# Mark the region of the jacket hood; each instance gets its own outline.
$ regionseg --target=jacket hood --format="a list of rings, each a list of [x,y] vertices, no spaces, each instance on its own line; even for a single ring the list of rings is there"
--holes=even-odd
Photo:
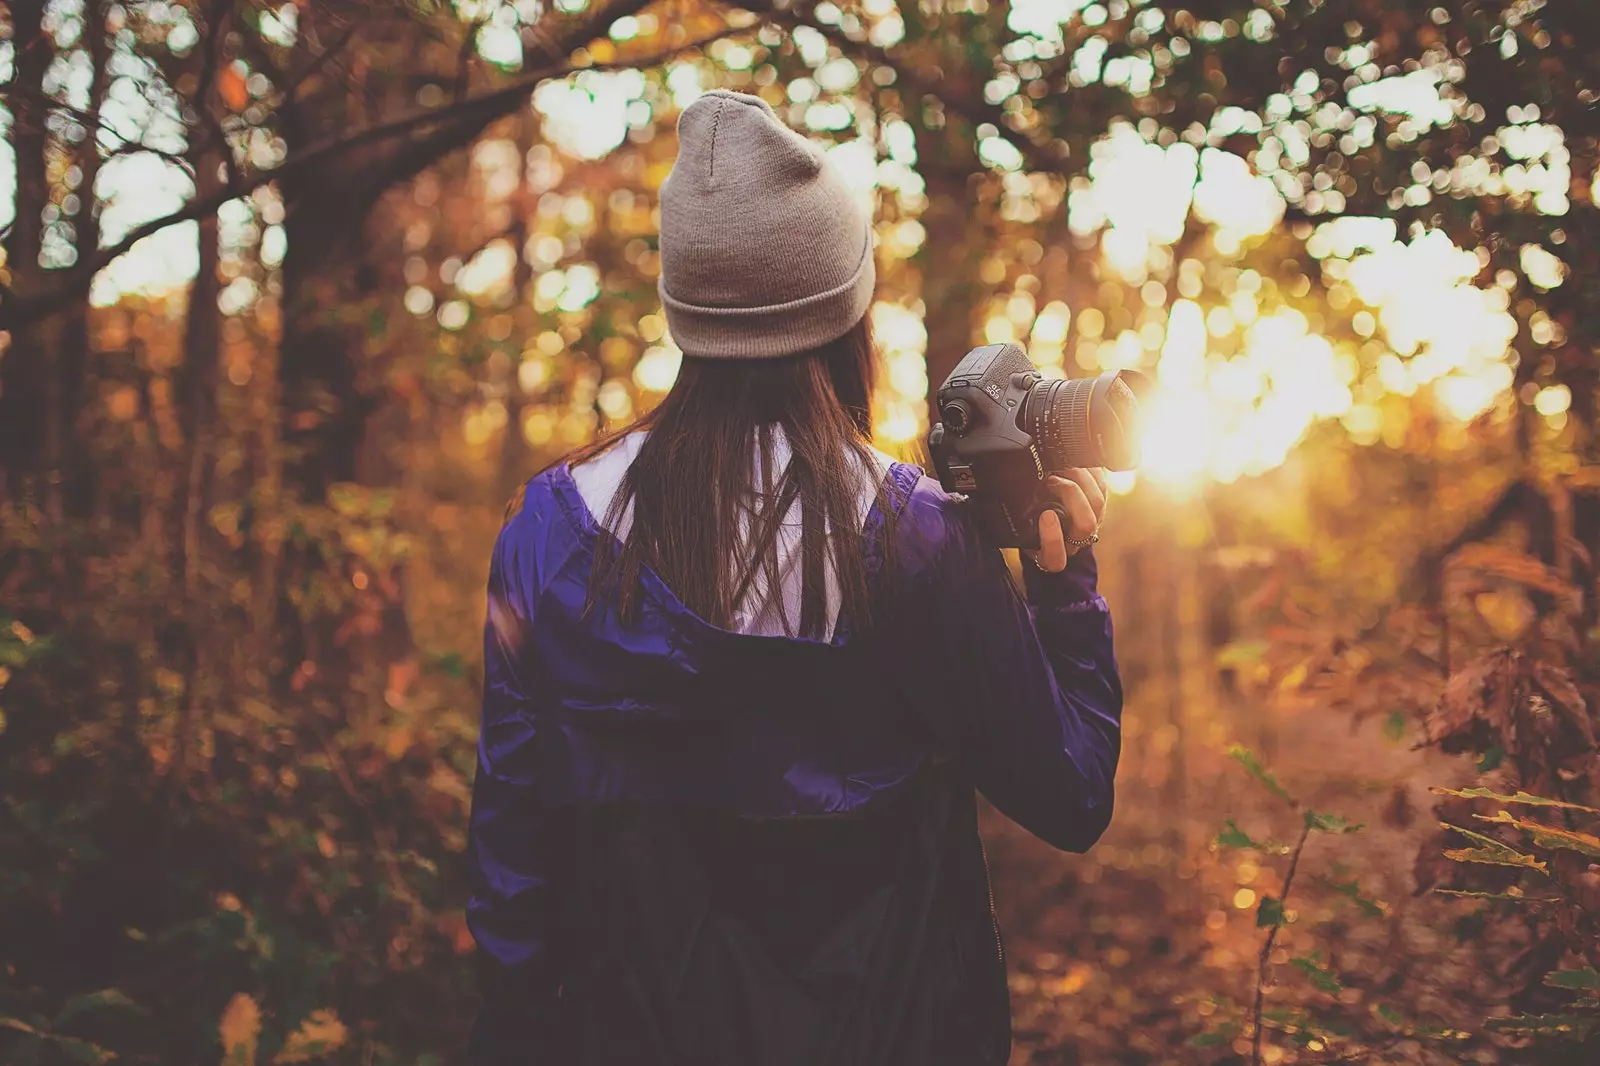
[[[528,482],[521,510],[504,530],[495,560],[501,593],[490,592],[488,641],[519,650],[513,661],[540,663],[538,727],[542,762],[533,778],[550,802],[663,801],[712,804],[754,816],[836,813],[854,809],[913,773],[927,752],[906,746],[904,730],[885,709],[894,705],[882,647],[841,618],[830,640],[744,634],[715,626],[691,610],[647,567],[637,616],[625,623],[612,605],[584,611],[597,544],[609,534],[589,510],[564,463]],[[890,499],[900,514],[922,479],[918,468],[896,463],[887,476]],[[885,517],[875,506],[864,524],[869,576],[882,568]],[[534,725],[520,716],[486,728],[484,740],[519,745]],[[489,655],[486,684],[496,684],[496,655]]]

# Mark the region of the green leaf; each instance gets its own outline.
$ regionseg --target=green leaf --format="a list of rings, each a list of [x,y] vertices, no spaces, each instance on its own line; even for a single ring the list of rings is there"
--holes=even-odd
[[[1479,773],[1488,773],[1499,767],[1504,760],[1505,754],[1503,747],[1496,746],[1489,749],[1482,754],[1476,768]]]
[[[1522,852],[1494,838],[1447,823],[1440,823],[1441,827],[1458,832],[1481,845],[1480,847],[1463,849],[1446,849],[1443,853],[1445,857],[1457,862],[1507,866],[1537,870],[1542,873],[1548,873],[1547,865],[1536,857]]]
[[[1366,827],[1361,823],[1353,823],[1338,815],[1307,810],[1304,814],[1304,821],[1306,826],[1313,831],[1336,833],[1350,833],[1360,831]]]
[[[1221,847],[1241,848],[1249,849],[1258,847],[1257,843],[1240,829],[1232,819],[1227,819],[1225,823],[1225,828],[1216,838],[1215,843]]]
[[[1260,850],[1272,854],[1288,854],[1291,849],[1287,845],[1273,841],[1257,841],[1239,829],[1231,818],[1225,821],[1225,829],[1215,838],[1215,843],[1220,847]]]
[[[54,1021],[57,1026],[62,1025],[70,1019],[84,1014],[111,1009],[139,1010],[138,1006],[132,999],[119,989],[109,988],[73,997],[65,1003]]]
[[[1573,1039],[1585,1039],[1600,1023],[1600,1014],[1564,1014],[1560,1015],[1524,1015],[1500,1018],[1490,1018],[1485,1023],[1487,1028],[1494,1031],[1561,1036]]]
[[[1256,922],[1257,927],[1267,927],[1279,925],[1284,921],[1284,909],[1280,899],[1269,896],[1263,896],[1258,907]]]
[[[1404,739],[1409,725],[1409,718],[1403,711],[1394,711],[1387,716],[1384,722],[1382,730],[1384,737],[1392,742],[1398,742]]]
[[[1249,774],[1272,793],[1287,802],[1293,803],[1292,798],[1273,773],[1265,768],[1260,762],[1255,753],[1241,745],[1235,744],[1228,749],[1228,755],[1240,763]]]
[[[458,652],[447,652],[439,655],[435,658],[432,664],[432,668],[452,679],[460,679],[466,676],[467,668],[465,660]]]
[[[1558,808],[1600,814],[1600,809],[1534,795],[1520,791],[1510,794],[1497,793],[1486,788],[1479,787],[1457,790],[1434,786],[1429,788],[1431,793],[1454,796],[1462,798],[1481,798],[1493,800],[1498,802]]]
[[[1304,973],[1312,985],[1319,990],[1331,994],[1336,994],[1342,990],[1344,986],[1333,973],[1321,965],[1318,958],[1311,956],[1301,956],[1290,959],[1290,963]]]
[[[1467,1039],[1472,1035],[1461,1030],[1407,1018],[1389,1004],[1377,1003],[1370,1008],[1371,1013],[1393,1028],[1400,1030],[1403,1035],[1430,1039],[1458,1041]]]
[[[1380,917],[1387,913],[1386,903],[1364,896],[1361,892],[1359,880],[1354,879],[1342,881],[1320,876],[1317,881],[1326,888],[1352,902],[1367,917]]]
[[[1600,971],[1592,967],[1575,970],[1556,971],[1545,975],[1543,982],[1546,986],[1574,990],[1600,992]]]
[[[1240,1032],[1238,1023],[1231,1021],[1225,1021],[1220,1023],[1213,1028],[1191,1037],[1187,1043],[1192,1047],[1203,1048],[1219,1047],[1228,1043]]]
[[[1336,1038],[1350,1036],[1350,1030],[1343,1025],[1318,1019],[1306,1011],[1291,1007],[1277,1007],[1261,1011],[1263,1025],[1293,1036],[1318,1038],[1331,1043]]]
[[[1593,835],[1518,818],[1503,810],[1492,816],[1474,815],[1480,820],[1492,823],[1510,825],[1529,834],[1536,846],[1550,849],[1574,851],[1595,858],[1600,858],[1600,837]]]

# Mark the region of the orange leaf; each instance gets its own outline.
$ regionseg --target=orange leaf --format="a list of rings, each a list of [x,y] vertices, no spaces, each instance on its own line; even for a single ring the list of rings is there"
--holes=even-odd
[[[414,734],[410,728],[402,726],[391,731],[385,739],[385,752],[391,760],[398,760],[403,758],[410,749],[414,740]]]
[[[236,112],[243,111],[250,103],[250,96],[244,75],[231,65],[220,70],[217,79],[217,90],[220,97],[229,108]]]
[[[288,1037],[282,1050],[272,1061],[275,1066],[308,1062],[326,1055],[342,1047],[348,1042],[349,1034],[348,1029],[333,1010],[323,1009],[312,1012]]]

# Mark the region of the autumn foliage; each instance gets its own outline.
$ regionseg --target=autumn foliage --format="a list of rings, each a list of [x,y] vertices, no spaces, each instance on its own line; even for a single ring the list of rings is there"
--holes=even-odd
[[[1599,27],[1588,0],[867,0],[720,5],[695,1],[33,0],[6,6],[1,98],[14,183],[0,298],[0,1062],[255,1063],[453,1063],[475,1008],[461,853],[474,754],[483,578],[504,502],[533,471],[656,403],[680,360],[659,310],[654,209],[683,105],[714,85],[758,93],[844,167],[877,219],[880,445],[913,456],[926,425],[925,397],[971,343],[1015,339],[1051,375],[1141,365],[1164,383],[1139,479],[1120,482],[1098,552],[1129,695],[1115,825],[1089,856],[1058,856],[991,816],[986,841],[1011,968],[1017,1063],[1594,1063],[1600,1050],[1600,449],[1594,443],[1600,336]]]

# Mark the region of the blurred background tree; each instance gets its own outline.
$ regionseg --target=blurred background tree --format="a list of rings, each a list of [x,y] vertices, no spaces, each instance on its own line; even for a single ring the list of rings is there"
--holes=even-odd
[[[1594,602],[1600,483],[1595,471],[1600,21],[1583,0],[947,0],[718,4],[695,0],[295,0],[12,0],[0,49],[5,127],[0,382],[0,1050],[4,1061],[450,1061],[472,1012],[460,855],[473,755],[482,573],[503,502],[528,475],[664,395],[679,362],[656,297],[655,206],[681,108],[713,86],[756,93],[825,146],[877,219],[880,444],[911,457],[927,427],[926,397],[971,343],[1015,339],[1047,374],[1142,366],[1160,379],[1143,469],[1123,479],[1101,554],[1130,691],[1119,824],[1088,859],[1060,859],[992,824],[998,898],[1010,932],[1020,1062],[1593,1061],[1592,1015],[1571,1004],[1593,972],[1600,884],[1581,830],[1538,869],[1446,859],[1427,809],[1433,783],[1596,805]],[[1328,803],[1369,826],[1362,838],[1306,836],[1304,869],[1283,871],[1279,798],[1229,768],[1233,740],[1305,810]],[[1513,851],[1531,829],[1478,825]],[[1479,801],[1456,795],[1444,811],[1459,826]],[[1558,882],[1523,892],[1504,873]]]

